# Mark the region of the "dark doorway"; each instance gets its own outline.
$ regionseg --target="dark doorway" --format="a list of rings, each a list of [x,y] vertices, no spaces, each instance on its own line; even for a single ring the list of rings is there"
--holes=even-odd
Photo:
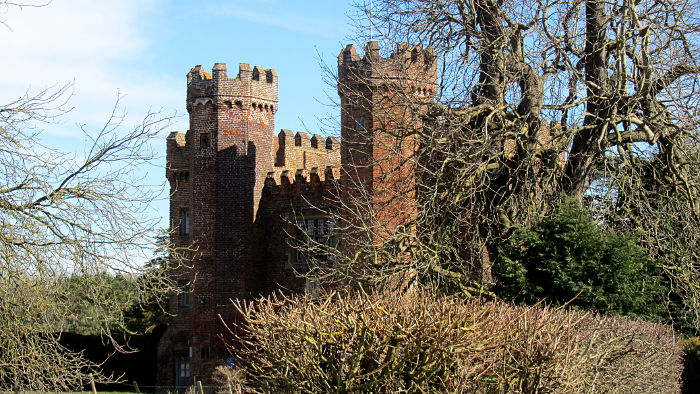
[[[176,388],[178,392],[184,392],[191,384],[190,361],[188,354],[176,354],[175,357],[175,364]]]

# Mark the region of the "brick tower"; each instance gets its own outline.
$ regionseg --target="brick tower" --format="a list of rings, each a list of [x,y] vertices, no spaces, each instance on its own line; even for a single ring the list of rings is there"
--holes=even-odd
[[[186,264],[191,266],[174,273],[184,292],[171,300],[170,310],[176,315],[159,345],[159,384],[185,386],[197,379],[209,377],[214,367],[221,364],[228,354],[217,336],[223,329],[218,315],[228,321],[234,318],[230,299],[255,295],[261,290],[254,257],[257,242],[254,224],[267,174],[273,170],[274,115],[277,109],[277,77],[273,69],[267,70],[242,63],[236,78],[228,78],[225,64],[217,62],[211,75],[198,65],[187,74],[187,108],[190,119],[190,130],[185,134],[173,133],[168,137],[166,174],[171,184],[171,215],[172,241],[176,247],[189,247]]]
[[[437,77],[436,58],[433,50],[423,50],[419,45],[409,49],[408,44],[400,44],[395,52],[388,57],[381,57],[378,42],[372,41],[366,44],[364,58],[358,55],[354,45],[349,45],[338,55],[338,91],[341,101],[341,145],[342,169],[341,182],[344,193],[350,200],[347,206],[362,205],[371,210],[369,221],[374,228],[373,243],[378,243],[391,236],[398,226],[410,223],[416,212],[416,184],[413,159],[419,142],[415,133],[422,125],[418,115],[424,112],[433,100],[437,89]],[[365,208],[357,211],[368,212]]]
[[[158,384],[164,390],[174,385],[184,389],[196,380],[208,382],[215,367],[231,360],[223,342],[217,337],[225,331],[220,321],[232,322],[236,319],[230,299],[246,299],[280,290],[303,291],[313,284],[296,275],[306,269],[309,259],[333,260],[333,255],[323,252],[348,238],[333,216],[341,196],[352,204],[359,202],[372,207],[373,242],[378,243],[390,236],[396,228],[409,222],[416,213],[416,180],[414,174],[413,155],[419,142],[412,134],[422,126],[418,115],[427,109],[436,92],[436,64],[433,52],[403,44],[389,57],[381,58],[377,42],[369,42],[362,58],[351,44],[338,57],[339,77],[338,91],[341,99],[341,143],[335,138],[283,130],[274,136],[274,115],[277,109],[277,77],[274,71],[241,64],[236,78],[228,78],[225,64],[216,64],[211,75],[197,65],[187,75],[187,108],[190,118],[190,130],[185,134],[174,132],[168,136],[166,175],[171,185],[170,212],[173,245],[186,249],[184,261],[187,267],[174,268],[172,273],[183,291],[170,299],[170,310],[175,316],[159,344],[158,363],[159,367]],[[316,250],[303,249],[311,239],[316,243]]]

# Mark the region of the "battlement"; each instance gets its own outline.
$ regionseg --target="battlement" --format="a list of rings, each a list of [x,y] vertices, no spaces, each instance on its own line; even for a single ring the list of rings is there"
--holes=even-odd
[[[339,166],[328,166],[324,167],[315,167],[308,169],[300,169],[294,170],[283,168],[276,168],[275,171],[268,172],[265,182],[265,187],[275,193],[280,193],[284,195],[305,195],[311,192],[316,192],[321,193],[335,190],[338,186],[337,182],[340,178],[340,171]]]
[[[172,182],[185,179],[189,174],[189,156],[185,149],[186,145],[186,135],[187,134],[175,131],[170,133],[167,138],[166,153],[166,178]]]
[[[335,225],[320,208],[337,209],[340,204],[374,211],[371,224],[377,222],[383,230],[390,231],[416,215],[415,202],[416,179],[409,160],[418,142],[414,135],[403,136],[407,127],[422,128],[420,114],[427,110],[437,90],[437,61],[433,51],[401,43],[391,55],[382,58],[378,42],[369,42],[362,57],[352,44],[342,50],[338,58],[339,76],[338,90],[341,97],[340,130],[343,140],[316,134],[275,129],[275,115],[278,105],[278,79],[274,70],[241,63],[234,78],[228,77],[226,63],[216,63],[209,73],[199,65],[188,71],[186,103],[189,114],[189,129],[186,134],[174,132],[167,136],[166,174],[170,187],[170,242],[183,249],[189,270],[173,270],[172,279],[177,283],[187,279],[190,303],[185,304],[175,293],[169,300],[174,317],[158,347],[159,382],[163,385],[181,384],[174,374],[182,361],[179,355],[188,354],[189,375],[208,379],[216,362],[228,356],[223,342],[214,340],[222,333],[221,320],[232,321],[236,315],[228,305],[230,299],[248,299],[280,289],[302,290],[305,280],[295,275],[297,268],[302,268],[308,254],[294,248],[297,242],[290,229],[290,220],[303,219],[308,233],[334,247],[350,234],[334,233]],[[403,165],[397,176],[384,176],[382,165]],[[360,203],[353,197],[365,192]],[[381,232],[374,242],[382,242]],[[385,196],[402,196],[394,200]],[[391,188],[397,193],[386,193]]]
[[[274,69],[266,69],[256,66],[252,68],[246,63],[240,63],[238,73],[235,78],[229,78],[227,74],[227,67],[225,63],[215,63],[211,74],[204,71],[202,65],[197,65],[187,73],[187,100],[188,110],[199,101],[213,100],[216,104],[224,103],[231,107],[235,105],[242,109],[247,109],[251,108],[274,113],[277,109],[278,92],[277,90],[278,78]]]
[[[276,152],[275,157],[275,168],[298,169],[325,168],[329,166],[340,166],[340,143],[336,137],[328,137],[327,139],[318,134],[309,137],[308,133],[300,132],[294,133],[290,130],[282,129],[278,135],[273,141],[273,152]]]
[[[173,146],[171,147],[180,148],[184,148],[186,144],[186,137],[185,133],[183,133],[176,131],[174,131],[170,133],[166,139],[168,147]]]
[[[375,41],[371,41],[366,44],[364,56],[360,56],[352,43],[341,51],[338,56],[339,86],[339,93],[343,96],[343,88],[350,84],[357,83],[385,89],[396,88],[388,85],[397,85],[402,88],[409,89],[412,93],[421,94],[432,98],[437,90],[437,59],[435,53],[431,48],[425,49],[418,45],[411,47],[406,43],[399,44],[394,52],[388,57],[381,57],[379,43]]]

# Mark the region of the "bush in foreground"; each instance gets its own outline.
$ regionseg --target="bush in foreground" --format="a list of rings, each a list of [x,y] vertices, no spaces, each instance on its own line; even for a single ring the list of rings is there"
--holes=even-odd
[[[236,340],[230,345],[244,373],[241,382],[247,390],[265,392],[439,391],[456,392],[678,392],[680,388],[681,348],[670,327],[621,317],[603,317],[587,313],[555,309],[545,306],[514,306],[502,303],[439,297],[428,292],[416,291],[405,295],[335,293],[318,299],[273,297],[237,305],[244,318],[243,322],[232,327]]]

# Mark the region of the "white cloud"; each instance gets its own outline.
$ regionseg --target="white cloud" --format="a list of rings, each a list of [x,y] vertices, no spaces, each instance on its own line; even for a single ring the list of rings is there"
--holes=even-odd
[[[49,127],[47,131],[64,136],[82,137],[82,133],[74,132],[76,123],[99,124],[105,121],[119,93],[125,97],[121,104],[136,117],[146,112],[149,106],[159,106],[180,105],[179,97],[167,81],[160,80],[149,73],[140,73],[132,68],[138,64],[137,60],[151,45],[140,28],[140,19],[158,4],[159,0],[130,0],[108,1],[84,0],[55,0],[45,7],[25,7],[21,9],[10,7],[2,17],[12,31],[0,26],[0,102],[5,103],[29,90],[37,90],[59,83],[75,81],[74,96],[70,103],[76,109],[64,118],[64,130]]]
[[[35,8],[11,9],[7,16],[7,23],[13,31],[2,45],[3,49],[8,49],[21,55],[39,56],[48,59],[90,60],[97,56],[101,58],[118,58],[143,48],[145,44],[139,37],[137,30],[132,24],[134,12],[138,10],[134,2],[121,0],[117,2],[105,2],[90,0],[57,0],[45,7]]]
[[[96,132],[108,121],[118,95],[122,97],[117,115],[127,112],[123,127],[137,125],[151,107],[156,110],[162,108],[167,115],[182,108],[182,80],[141,69],[142,60],[155,43],[151,42],[146,31],[149,16],[163,0],[53,0],[48,6],[37,8],[32,7],[0,9],[0,21],[5,22],[10,28],[0,25],[0,105],[7,103],[29,91],[37,92],[49,86],[74,81],[74,94],[68,105],[75,109],[61,118],[61,124],[40,126],[45,130],[42,140],[48,146],[67,152],[82,154],[86,141],[80,126],[85,125],[86,130]],[[162,169],[144,166],[140,170],[148,184],[162,184]],[[164,140],[152,141],[152,146],[161,156],[164,152]],[[155,205],[161,214],[167,215],[167,198]],[[164,218],[160,226],[168,225]]]

